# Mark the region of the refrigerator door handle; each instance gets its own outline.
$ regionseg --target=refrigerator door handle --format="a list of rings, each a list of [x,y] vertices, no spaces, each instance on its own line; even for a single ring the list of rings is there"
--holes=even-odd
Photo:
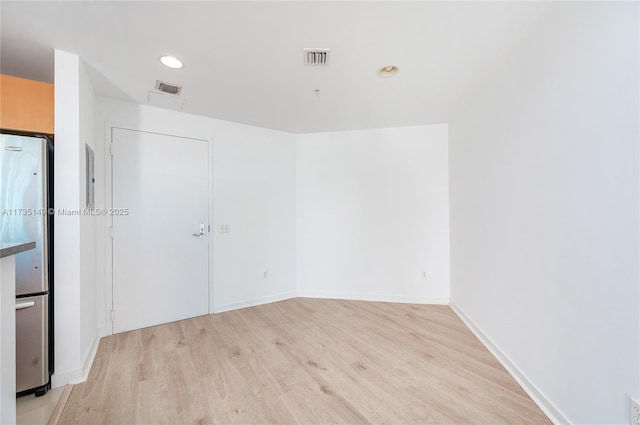
[[[34,301],[30,301],[28,302],[20,303],[15,305],[15,309],[18,310],[29,308],[35,306],[35,302]]]

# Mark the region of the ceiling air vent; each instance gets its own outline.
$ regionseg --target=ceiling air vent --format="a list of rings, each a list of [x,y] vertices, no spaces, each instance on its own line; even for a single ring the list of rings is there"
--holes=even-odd
[[[306,48],[303,50],[304,56],[304,65],[312,65],[325,66],[329,64],[329,60],[331,49],[327,48]]]
[[[179,94],[182,88],[183,87],[176,84],[170,83],[169,83],[158,80],[156,82],[156,89],[165,93],[173,94],[175,95]]]

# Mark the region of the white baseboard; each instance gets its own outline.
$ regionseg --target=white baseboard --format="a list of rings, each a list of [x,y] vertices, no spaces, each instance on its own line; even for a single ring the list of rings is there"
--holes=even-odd
[[[420,297],[404,296],[381,294],[352,293],[348,292],[332,292],[310,291],[298,291],[296,296],[303,298],[343,299],[346,300],[367,301],[400,303],[423,304],[448,305],[450,300],[449,298],[441,297]]]
[[[218,306],[214,307],[213,313],[219,313],[249,307],[256,306],[298,297],[305,298],[334,299],[339,299],[361,301],[392,302],[399,303],[422,304],[445,305],[449,305],[449,298],[427,297],[418,297],[372,294],[329,292],[307,291],[299,291],[297,292],[289,292],[266,297],[257,298],[246,301]]]
[[[85,357],[85,361],[82,370],[82,377],[77,381],[73,381],[69,383],[73,384],[78,384],[86,381],[90,372],[93,362],[95,358],[101,337],[97,336],[94,340],[93,343]]]
[[[52,389],[53,388],[61,387],[71,383],[73,385],[85,382],[87,379],[97,351],[101,337],[97,336],[94,340],[91,346],[85,356],[85,360],[82,368],[66,371],[61,373],[55,372],[51,378]]]
[[[569,424],[570,422],[554,405],[534,383],[510,360],[506,354],[502,352],[482,330],[465,314],[461,308],[452,303],[449,305],[453,310],[481,342],[502,365],[537,405],[555,425]]]
[[[82,369],[78,369],[70,370],[62,372],[56,372],[52,375],[51,380],[51,384],[52,388],[62,387],[68,384],[73,381],[80,380],[82,377]]]
[[[296,292],[287,292],[270,296],[257,298],[246,301],[219,306],[215,306],[212,313],[219,313],[243,308],[261,305],[284,300],[291,299],[296,297]]]

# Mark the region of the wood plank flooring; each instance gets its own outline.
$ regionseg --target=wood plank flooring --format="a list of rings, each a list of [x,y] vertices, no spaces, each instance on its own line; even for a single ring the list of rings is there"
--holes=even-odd
[[[498,362],[475,337],[448,306],[440,306],[297,298],[276,303],[196,318],[102,338],[89,378],[86,383],[75,386],[60,419],[59,424],[289,424],[354,424],[369,423],[402,424],[551,424],[546,417]]]

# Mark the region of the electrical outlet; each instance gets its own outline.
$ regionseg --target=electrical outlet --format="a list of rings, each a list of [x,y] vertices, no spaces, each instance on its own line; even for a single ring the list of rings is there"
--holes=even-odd
[[[230,225],[228,224],[222,224],[224,225],[220,225],[220,233],[229,233],[230,231]]]
[[[427,279],[427,273],[428,272],[424,271],[422,272],[421,273],[421,278],[423,279]]]
[[[268,271],[264,271],[263,274],[263,279],[268,279]]]
[[[630,421],[631,425],[640,425],[640,402],[632,398],[631,401],[631,416]]]

